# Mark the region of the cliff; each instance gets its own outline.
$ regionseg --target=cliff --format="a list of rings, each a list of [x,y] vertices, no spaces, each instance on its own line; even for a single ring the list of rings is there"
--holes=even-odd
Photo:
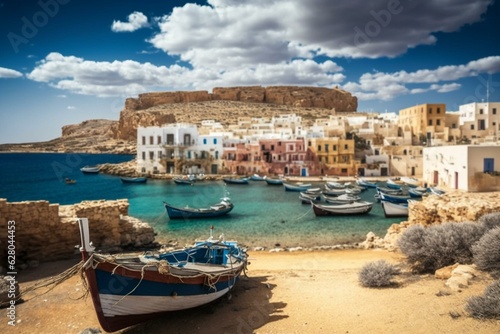
[[[276,86],[267,88],[257,86],[249,87],[214,88],[212,94],[205,91],[185,92],[169,92],[140,94],[138,98],[130,98],[126,100],[125,107],[121,112],[119,121],[113,128],[115,138],[130,141],[135,140],[137,127],[142,126],[158,126],[178,122],[184,122],[200,125],[202,120],[212,119],[224,125],[235,124],[238,117],[270,117],[276,115],[294,113],[300,115],[305,119],[313,119],[321,117],[327,117],[335,112],[351,112],[357,110],[357,98],[344,90],[315,87]]]

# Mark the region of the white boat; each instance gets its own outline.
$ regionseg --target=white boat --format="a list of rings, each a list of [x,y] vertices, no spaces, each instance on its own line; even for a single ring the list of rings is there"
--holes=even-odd
[[[292,183],[283,182],[283,185],[286,191],[305,191],[310,188],[313,186],[311,184],[297,183],[294,184]]]
[[[420,182],[418,179],[410,177],[401,177],[401,181],[408,186],[414,188],[419,186]]]
[[[338,205],[327,204],[323,204],[311,202],[312,206],[313,206],[313,210],[316,216],[339,215],[348,215],[365,214],[371,211],[374,203],[370,202],[362,201],[364,202],[357,202]]]
[[[382,206],[384,211],[385,217],[407,217],[408,215],[408,203],[395,203],[382,200],[381,203]]]
[[[80,169],[81,171],[82,172],[88,174],[95,174],[99,173],[99,166],[85,166]]]
[[[335,197],[323,196],[325,197],[325,201],[331,204],[337,204],[335,205],[342,204],[346,204],[356,202],[361,200],[361,197],[353,195],[345,194]]]

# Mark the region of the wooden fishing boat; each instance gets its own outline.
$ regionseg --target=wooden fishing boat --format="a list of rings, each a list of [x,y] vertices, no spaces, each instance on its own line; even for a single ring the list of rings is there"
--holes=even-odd
[[[171,205],[165,202],[164,203],[165,208],[168,214],[170,219],[181,219],[204,218],[208,218],[219,217],[228,214],[234,207],[229,198],[225,197],[218,203],[205,208],[177,207]]]
[[[421,182],[417,179],[412,177],[401,177],[401,181],[409,187],[414,188],[418,187],[420,183]]]
[[[283,179],[279,178],[266,178],[265,180],[268,185],[283,185]]]
[[[415,198],[420,198],[427,192],[425,191],[420,191],[416,189],[418,188],[410,188],[409,187],[408,192],[410,196],[410,197]]]
[[[395,180],[391,179],[387,179],[386,182],[386,186],[389,188],[393,189],[397,189],[397,190],[401,189],[402,185],[402,184],[396,182]]]
[[[147,182],[147,178],[145,177],[120,177],[121,181],[124,183],[145,183]]]
[[[249,178],[223,178],[223,181],[227,184],[249,184]]]
[[[370,202],[363,201],[361,202],[356,202],[337,205],[331,204],[323,204],[311,202],[314,212],[316,216],[339,215],[350,215],[365,214],[370,212],[372,208],[374,203]]]
[[[331,204],[337,204],[335,205],[342,204],[346,204],[356,202],[361,200],[361,197],[356,195],[342,194],[344,195],[336,196],[324,196],[326,202],[327,202]]]
[[[81,237],[81,252],[84,264],[82,268],[88,289],[92,298],[99,323],[106,332],[113,332],[158,317],[168,312],[188,309],[207,304],[227,294],[234,286],[246,268],[248,257],[245,250],[235,241],[225,241],[222,235],[219,239],[213,239],[212,232],[207,240],[195,242],[193,246],[182,249],[165,252],[129,255],[121,254],[111,256],[97,253],[90,242],[88,218],[78,218]]]
[[[408,199],[410,199],[412,198],[408,195],[399,195],[387,194],[383,192],[379,192],[380,200],[394,203],[407,203]]]
[[[376,188],[377,186],[378,185],[374,182],[367,181],[366,179],[360,178],[356,180],[357,184],[364,187],[369,188]]]
[[[251,176],[250,179],[250,180],[255,181],[264,181],[266,178],[266,176],[261,176],[257,174],[255,174]]]
[[[385,217],[407,217],[408,215],[408,202],[404,203],[395,203],[387,201],[382,200],[381,203],[384,213]]]
[[[80,169],[81,171],[82,172],[86,174],[95,174],[99,173],[99,166],[85,166]]]
[[[444,195],[445,193],[445,191],[436,187],[430,187],[429,189],[430,193],[440,196]]]
[[[302,204],[310,204],[312,200],[313,201],[320,201],[321,199],[321,192],[315,191],[311,191],[307,190],[299,193],[299,199],[301,200]]]
[[[193,179],[180,177],[175,177],[171,180],[173,180],[175,184],[180,185],[192,185],[194,183]]]
[[[311,185],[313,184],[295,183],[291,183],[283,182],[283,185],[285,189],[285,191],[297,191],[295,192],[305,191],[313,186]]]

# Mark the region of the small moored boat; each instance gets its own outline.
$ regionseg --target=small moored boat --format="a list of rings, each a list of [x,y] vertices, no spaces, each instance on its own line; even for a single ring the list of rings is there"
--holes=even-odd
[[[298,191],[296,192],[305,191],[313,186],[311,184],[297,183],[291,183],[283,182],[283,185],[286,191]]]
[[[362,201],[364,202],[356,202],[337,205],[331,204],[323,204],[312,202],[313,210],[316,216],[339,215],[348,215],[365,214],[370,212],[372,208],[374,203],[370,202]]]
[[[223,181],[227,184],[249,184],[249,178],[242,177],[244,178],[223,178]]]
[[[122,183],[145,183],[147,182],[147,178],[145,177],[120,177]]]
[[[99,173],[99,166],[85,166],[80,169],[81,171],[82,172],[86,174],[95,174]]]
[[[247,266],[248,257],[245,250],[235,241],[225,241],[222,235],[219,239],[213,239],[212,232],[207,240],[197,241],[193,246],[177,250],[139,255],[135,254],[129,255],[122,254],[110,256],[95,252],[90,240],[88,218],[78,218],[81,237],[81,252],[84,264],[82,270],[92,299],[99,323],[106,332],[114,332],[162,315],[168,312],[188,309],[207,304],[225,295],[232,289]]]
[[[175,184],[180,185],[192,185],[194,182],[191,178],[175,177],[171,180],[173,180]]]
[[[196,208],[186,207],[182,208],[173,206],[165,202],[164,203],[165,208],[170,219],[180,219],[203,218],[208,218],[219,217],[228,213],[234,208],[234,205],[231,203],[229,198],[225,197],[219,203],[203,208]]]
[[[408,202],[406,203],[395,203],[382,200],[381,203],[384,213],[385,217],[407,217],[408,215]]]
[[[250,179],[250,180],[255,181],[264,181],[266,178],[266,176],[261,176],[257,174],[255,174],[251,176]]]
[[[72,184],[76,184],[77,181],[73,179],[66,178],[65,181],[65,183],[70,185]]]
[[[268,185],[283,185],[283,180],[280,178],[266,178],[265,180]]]

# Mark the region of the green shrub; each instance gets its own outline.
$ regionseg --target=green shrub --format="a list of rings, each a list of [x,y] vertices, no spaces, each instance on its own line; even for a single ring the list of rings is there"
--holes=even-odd
[[[371,262],[363,266],[359,274],[359,280],[361,284],[366,287],[385,287],[395,284],[391,281],[393,276],[398,274],[401,272],[397,266],[391,264],[384,260],[380,260],[375,262]]]
[[[457,263],[468,264],[473,263],[472,245],[478,241],[484,233],[485,227],[481,224],[472,222],[454,223],[450,222],[425,228],[419,225],[412,226],[405,231],[398,240],[398,245],[411,267],[417,272],[433,272],[437,269]]]
[[[488,230],[492,229],[496,227],[500,227],[500,212],[497,212],[493,213],[485,214],[478,219],[478,222],[484,225],[487,230]]]
[[[500,226],[490,230],[473,246],[473,260],[476,265],[478,269],[490,272],[495,277],[500,277]]]
[[[480,296],[476,296],[469,298],[465,308],[466,310],[472,317],[480,319],[495,319],[500,320],[500,280],[498,280],[488,286],[485,290],[484,295]]]

